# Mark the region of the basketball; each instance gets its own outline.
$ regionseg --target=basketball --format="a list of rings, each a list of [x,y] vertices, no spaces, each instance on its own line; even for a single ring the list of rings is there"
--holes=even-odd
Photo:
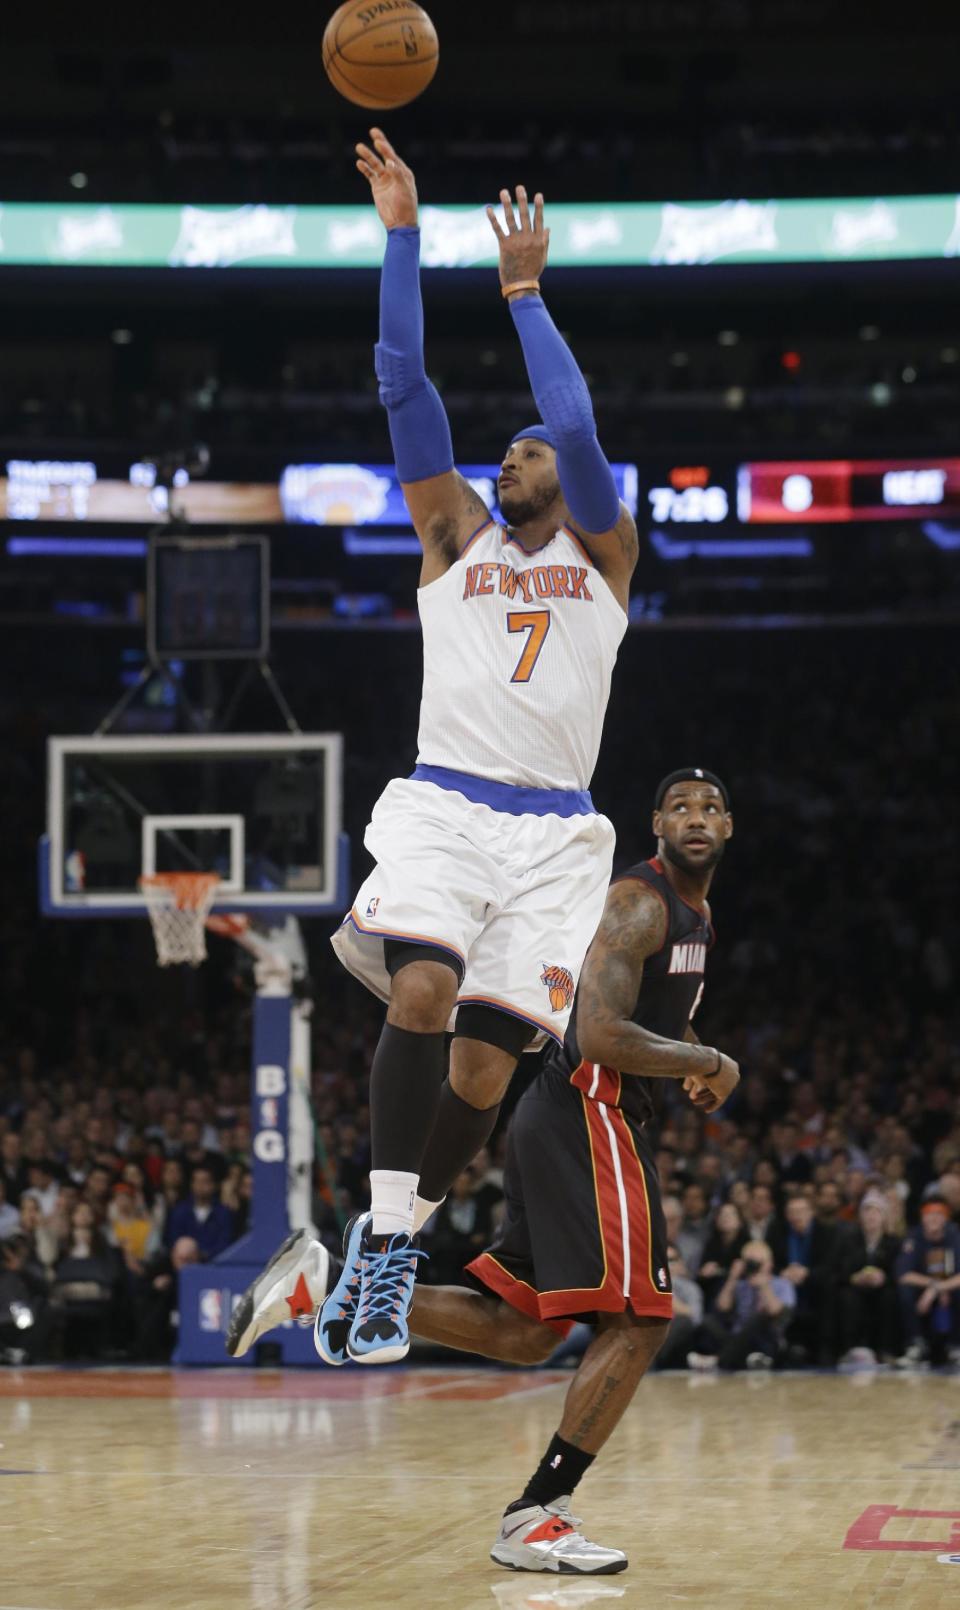
[[[430,18],[416,0],[347,0],[330,18],[323,37],[322,61],[329,80],[341,95],[358,106],[375,109],[393,109],[409,103],[422,93],[436,73],[439,56],[438,36]]]

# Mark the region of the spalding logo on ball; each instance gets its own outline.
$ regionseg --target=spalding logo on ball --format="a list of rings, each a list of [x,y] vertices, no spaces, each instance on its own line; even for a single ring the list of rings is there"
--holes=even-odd
[[[322,62],[330,82],[347,100],[366,108],[386,110],[400,107],[415,99],[427,87],[436,72],[439,56],[438,38],[432,20],[415,0],[349,0],[331,16],[323,37]]]

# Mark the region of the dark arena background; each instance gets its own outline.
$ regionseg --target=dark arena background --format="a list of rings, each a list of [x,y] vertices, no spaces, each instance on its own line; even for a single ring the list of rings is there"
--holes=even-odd
[[[794,0],[494,0],[472,7],[433,2],[440,68],[422,97],[399,111],[369,114],[341,99],[322,72],[320,40],[331,9],[255,19],[218,11],[5,16],[0,141],[0,1493],[0,1610],[349,1610],[364,1607],[702,1606],[704,1610],[941,1610],[960,1589],[960,560],[960,30],[949,8]],[[742,1082],[715,1117],[698,1112],[668,1080],[656,1138],[676,1307],[668,1343],[575,1500],[588,1535],[627,1551],[631,1569],[615,1577],[506,1574],[488,1556],[500,1517],[548,1442],[590,1330],[582,1325],[539,1367],[504,1367],[416,1339],[403,1365],[330,1371],[290,1319],[234,1361],[224,1342],[237,1297],[290,1229],[309,1225],[331,1254],[369,1195],[369,1074],[384,1008],[339,966],[328,940],[370,866],[363,831],[385,782],[414,768],[422,655],[416,596],[420,549],[402,498],[373,366],[383,234],[352,149],[378,119],[416,174],[421,212],[427,369],[448,411],[457,462],[489,501],[506,444],[534,410],[483,207],[520,183],[543,191],[552,238],[543,296],[586,375],[602,443],[638,527],[640,551],[592,795],[616,826],[618,868],[652,855],[652,790],[676,766],[710,767],[729,784],[736,830],[710,895],[717,935],[696,1030],[739,1062]],[[497,1232],[511,1115],[540,1058],[522,1058],[493,1136],[425,1229],[419,1280],[448,1287]],[[247,917],[209,934],[203,965],[159,967],[139,875],[208,871],[225,880],[218,907]],[[746,1241],[764,1242],[793,1299],[754,1352],[728,1347],[746,1308],[723,1306],[725,1282]]]

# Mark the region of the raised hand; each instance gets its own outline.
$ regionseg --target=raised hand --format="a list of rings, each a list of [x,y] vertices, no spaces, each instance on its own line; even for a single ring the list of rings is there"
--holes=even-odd
[[[402,160],[381,130],[375,127],[369,130],[374,149],[362,142],[356,144],[357,168],[369,180],[373,199],[382,222],[388,230],[397,227],[416,227],[418,222],[418,201],[415,179],[412,171]]]
[[[539,192],[535,194],[533,216],[531,220],[526,189],[522,186],[516,186],[516,206],[519,217],[515,216],[513,200],[508,189],[501,190],[500,197],[504,212],[506,230],[502,229],[493,206],[486,207],[486,213],[498,241],[500,282],[502,287],[525,280],[538,280],[547,263],[550,231],[543,226],[543,196]]]

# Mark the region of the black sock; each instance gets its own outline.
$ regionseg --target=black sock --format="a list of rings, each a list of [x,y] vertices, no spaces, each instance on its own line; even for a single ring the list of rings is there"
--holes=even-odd
[[[424,1152],[436,1118],[445,1063],[445,1033],[419,1033],[385,1023],[371,1067],[370,1084],[371,1134],[371,1168],[419,1174]]]
[[[505,1514],[535,1505],[545,1507],[561,1496],[570,1495],[594,1461],[595,1455],[584,1452],[555,1434],[537,1469],[529,1481],[521,1497],[508,1506]]]
[[[419,1195],[426,1201],[438,1202],[445,1196],[453,1182],[487,1142],[494,1128],[500,1108],[500,1103],[485,1109],[477,1109],[457,1095],[447,1078],[442,1085],[435,1123],[423,1157],[420,1173]]]

